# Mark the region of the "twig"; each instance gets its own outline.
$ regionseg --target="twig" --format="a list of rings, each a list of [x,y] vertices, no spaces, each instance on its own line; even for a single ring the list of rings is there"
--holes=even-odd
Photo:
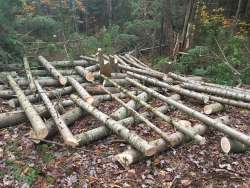
[[[28,137],[28,139],[40,141],[45,142],[51,144],[53,144],[64,147],[67,145],[56,142],[44,139],[35,138],[31,137]]]

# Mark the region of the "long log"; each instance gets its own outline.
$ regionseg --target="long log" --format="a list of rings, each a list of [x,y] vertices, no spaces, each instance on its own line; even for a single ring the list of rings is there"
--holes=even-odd
[[[67,82],[67,78],[65,78],[61,73],[57,71],[55,67],[50,64],[44,57],[40,56],[38,58],[41,63],[51,74],[54,78],[58,80],[60,84],[64,86],[64,84],[65,86]]]
[[[78,73],[88,81],[94,81],[95,78],[93,74],[87,70],[80,66],[76,66],[75,69]]]
[[[212,94],[213,94],[224,97],[229,98],[245,101],[250,102],[250,94],[245,93],[241,93],[227,90],[213,87],[207,86],[203,86],[198,84],[184,83],[180,85],[182,86],[181,87],[187,88],[193,90],[207,93]]]
[[[53,104],[50,100],[46,94],[46,91],[42,89],[42,88],[36,80],[35,83],[37,90],[43,101],[46,107],[50,113],[53,120],[54,120],[55,124],[57,127],[63,138],[65,144],[70,146],[75,147],[78,145],[78,142],[74,137],[70,130],[67,126],[63,119],[62,119],[60,114],[59,113],[55,108]]]
[[[73,69],[68,69],[66,70],[58,69],[58,73],[59,72],[63,75],[65,76],[70,75],[75,75],[78,73]],[[31,71],[33,75],[38,76],[46,76],[50,73],[46,70],[33,70]]]
[[[118,63],[118,67],[124,70],[136,73],[144,74],[145,75],[149,75],[149,76],[157,78],[162,79],[166,82],[169,83],[173,83],[173,79],[167,77],[166,74],[159,72],[155,72],[153,69],[152,71],[150,70],[140,69],[126,66],[122,65],[119,65]]]
[[[120,124],[116,121],[112,119],[107,115],[103,113],[91,105],[85,102],[81,99],[75,95],[71,95],[71,99],[84,110],[85,110],[99,120],[115,133],[120,136],[127,141],[133,146],[137,149],[143,153],[147,156],[151,156],[154,155],[155,151],[154,147],[148,144],[148,142],[136,134],[132,132],[126,128],[121,124]]]
[[[184,89],[177,86],[170,85],[166,83],[153,78],[151,78],[134,73],[130,72],[127,72],[127,74],[133,77],[150,83],[154,85],[166,88],[169,90],[173,91],[181,95],[188,96],[186,97],[191,97],[198,100],[204,102],[202,103],[207,103],[209,100],[209,96],[195,92]]]
[[[29,82],[29,87],[32,92],[35,92],[36,90],[36,89],[33,78],[30,68],[29,63],[26,57],[24,57],[23,60],[25,70],[27,78]]]
[[[84,56],[82,55],[79,57],[89,62],[96,63],[98,62],[97,59],[96,59],[92,57]]]
[[[138,151],[132,148],[133,149],[128,149],[121,153],[115,156],[115,159],[123,166],[128,166],[146,157],[146,156],[141,153]],[[175,147],[183,143],[187,143],[187,142],[191,141],[190,137],[186,136],[182,133],[177,131],[177,132],[171,134],[170,137],[172,143],[175,143]],[[162,139],[156,139],[158,140],[151,141],[150,144],[155,146],[156,148],[156,153],[158,154],[171,148],[171,146]],[[202,135],[206,132],[207,128],[208,127],[203,124],[197,124],[190,128],[190,129],[198,134]],[[223,124],[224,123],[229,123],[227,117],[222,117]],[[219,117],[217,120],[217,121],[221,121]],[[223,120],[226,120],[226,122],[224,121]]]
[[[132,54],[126,54],[135,61],[142,65],[142,66],[149,67],[149,66],[141,61],[137,58],[131,55]]]
[[[103,75],[102,76],[103,78],[114,85],[116,87],[122,92],[126,94],[134,100],[139,103],[143,106],[150,110],[151,112],[162,119],[168,123],[172,124],[176,128],[183,133],[189,136],[194,139],[197,143],[202,144],[206,143],[205,142],[205,138],[198,135],[187,129],[179,123],[174,119],[160,112],[147,103],[139,99],[134,95],[129,93],[129,91],[114,82],[110,79]],[[159,128],[154,125],[149,121],[146,119],[133,109],[132,109],[123,102],[122,100],[115,97],[113,98],[117,101],[130,111],[137,117],[156,132],[160,135],[162,136],[162,138],[169,142],[168,136],[170,136],[159,129]],[[104,88],[105,91],[112,96],[112,94]]]
[[[26,116],[24,111],[22,110],[16,110],[18,111],[13,111],[4,113],[0,113],[0,129],[17,125],[25,122],[28,121],[27,116]],[[34,105],[35,110],[36,110],[41,117],[49,117],[49,114],[45,106],[41,105]],[[104,101],[111,100],[111,99],[110,95],[96,95],[98,96],[94,96],[94,104],[98,104],[99,102]],[[65,108],[74,105],[74,102],[70,100],[64,100],[58,105],[57,104],[56,108],[59,112],[60,108],[60,105],[61,105]],[[113,94],[115,95],[122,98],[126,96],[125,95],[120,93],[116,93],[118,94]],[[133,93],[135,92],[130,92]]]
[[[148,67],[146,67],[140,64],[131,58],[126,54],[124,55],[126,56],[120,56],[121,58],[134,67],[145,70],[147,70]]]
[[[215,120],[199,112],[192,109],[165,96],[151,89],[146,87],[139,83],[129,78],[126,78],[129,82],[143,90],[171,105],[175,107],[181,111],[188,114],[189,115],[196,118],[201,121],[207,125],[212,127],[218,130],[218,131],[222,132],[243,143],[247,145],[248,146],[250,146],[250,136],[249,136],[222,123],[218,122]]]
[[[83,145],[88,144],[97,140],[99,140],[111,135],[112,132],[105,126],[100,126],[100,127],[90,130],[86,132],[75,135],[80,141],[79,140],[80,145]],[[125,126],[135,123],[137,121],[138,123],[138,119],[134,119],[136,118],[132,116],[127,118],[124,117],[127,117],[123,115],[125,114],[120,114],[119,120],[120,119],[122,119],[122,120],[117,121]],[[140,105],[136,105],[135,107],[133,102],[136,102],[133,100],[127,102],[127,105],[135,109],[137,109],[141,106]],[[156,109],[162,112],[167,112],[169,109],[170,108],[166,105],[163,106]],[[141,114],[142,116],[147,117],[151,117],[152,114],[149,112],[143,112],[145,113]],[[172,95],[171,98],[175,100],[179,100],[181,96],[177,95]],[[142,95],[144,95],[143,93],[137,96],[137,97],[142,99],[140,100],[146,100],[146,98]],[[130,93],[132,93],[131,91]],[[126,118],[124,119],[122,118]]]
[[[68,80],[77,92],[81,97],[83,99],[88,103],[91,104],[93,103],[94,99],[86,90],[82,85],[73,78],[72,77],[68,77]]]
[[[63,67],[67,67],[82,66],[86,66],[90,64],[88,61],[82,60],[75,60],[73,61],[53,61],[49,62],[52,64],[50,65],[56,66]]]
[[[34,108],[20,88],[15,81],[11,75],[7,76],[8,81],[11,87],[15,92],[22,108],[27,116],[31,124],[34,131],[38,138],[44,138],[47,136],[48,132],[47,128],[45,124],[39,115]]]

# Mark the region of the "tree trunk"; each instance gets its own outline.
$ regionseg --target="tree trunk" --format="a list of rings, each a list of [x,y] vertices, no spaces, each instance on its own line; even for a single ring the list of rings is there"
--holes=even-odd
[[[29,101],[23,92],[19,87],[15,81],[11,76],[7,76],[8,81],[11,87],[15,92],[22,108],[27,116],[31,124],[34,131],[38,138],[44,138],[47,136],[48,132],[47,128],[45,124],[30,102]]]
[[[156,79],[151,78],[144,76],[129,72],[127,72],[127,74],[133,76],[133,77],[150,83],[154,85],[166,88],[169,90],[173,91],[181,95],[188,96],[186,97],[191,97],[200,101],[204,103],[207,103],[209,100],[209,96],[195,92],[184,89],[177,86],[170,85],[164,82],[162,82]]]
[[[224,106],[222,104],[218,103],[214,103],[204,106],[204,113],[208,115],[215,113],[220,112],[224,110]]]
[[[223,97],[235,99],[245,101],[250,102],[250,95],[248,94],[235,92],[227,90],[226,91],[223,89],[207,86],[203,86],[198,84],[184,83],[180,85],[182,86],[181,87],[187,88],[193,90],[207,93],[212,94],[218,95]]]
[[[44,57],[40,56],[39,57],[38,56],[39,60],[44,67],[49,71],[54,78],[58,80],[60,84],[64,86],[64,84],[65,86],[67,82],[67,78],[66,78],[60,73],[55,69],[55,67],[50,64]]]
[[[147,156],[151,156],[154,155],[155,151],[154,147],[148,144],[148,142],[143,139],[123,126],[116,121],[112,119],[108,116],[97,109],[91,105],[85,102],[81,99],[75,95],[71,95],[71,99],[84,110],[85,110],[103,123],[110,129],[118,135],[120,136],[127,141],[134,147],[143,153]]]
[[[55,124],[57,127],[62,136],[64,141],[66,145],[71,145],[69,146],[76,147],[78,144],[78,142],[74,137],[70,130],[67,126],[63,119],[61,117],[58,111],[57,111],[52,103],[46,94],[46,91],[42,89],[42,88],[36,80],[35,83],[35,84],[39,94],[41,97],[46,107],[51,115],[52,119],[54,120]]]
[[[80,140],[80,145],[85,145],[94,141],[102,139],[110,135],[111,135],[111,131],[105,126],[101,126],[101,127],[96,128],[83,133],[81,133],[75,136]],[[128,124],[138,123],[138,119],[136,119],[133,116],[126,118],[125,117],[124,115],[120,114],[121,116],[118,118],[123,120],[119,120],[118,122],[125,126],[130,125]],[[135,109],[137,109],[141,106],[138,105],[136,106],[132,106],[135,104],[131,102],[132,101],[134,102],[136,102],[132,100],[127,102],[127,105]],[[163,112],[165,112],[169,110],[169,107],[165,105],[166,106],[163,106],[156,109]],[[152,114],[148,112],[143,112],[145,113],[141,114],[142,116],[147,117],[151,116]],[[180,98],[180,96],[176,95],[172,95],[171,98],[175,100],[179,100]],[[140,98],[142,96],[141,94],[136,97]],[[141,100],[145,100],[145,97],[144,99]],[[134,94],[131,92],[130,92],[130,93]],[[116,111],[113,113],[114,114]],[[125,119],[123,119],[124,117]]]
[[[141,105],[145,107],[151,111],[154,114],[162,119],[168,123],[172,124],[176,128],[183,133],[189,136],[194,139],[197,143],[202,144],[206,143],[205,142],[205,138],[204,138],[199,135],[197,135],[180,124],[175,120],[170,117],[165,115],[157,110],[147,103],[139,99],[139,98],[132,94],[129,94],[129,91],[122,87],[117,84],[108,78],[104,76],[103,77],[104,79],[111,83],[116,87],[122,92],[126,94]],[[168,139],[168,135],[160,130],[159,128],[154,125],[149,121],[142,116],[132,108],[128,106],[121,100],[115,97],[114,98],[114,99],[124,106],[127,109],[131,112],[133,113],[133,115],[142,121],[156,132],[163,138],[167,141],[169,141]],[[107,93],[111,94],[108,90]]]
[[[144,156],[138,151],[134,149],[128,149],[123,152],[115,156],[116,160],[123,166],[128,166],[146,157],[147,156]],[[185,143],[191,141],[190,137],[186,136],[182,133],[177,131],[177,132],[171,134],[170,137],[172,143],[175,143],[174,147],[175,146],[177,146],[183,143]],[[151,141],[150,144],[156,147],[156,153],[160,153],[167,150],[171,148],[171,146],[162,139],[156,139],[158,140]],[[206,132],[207,128],[204,124],[197,124],[190,128],[190,129],[198,134],[202,135]],[[222,117],[224,118],[222,119],[228,119],[226,118]],[[217,119],[217,120],[218,121],[220,118]],[[225,122],[223,123],[227,123],[229,122]]]
[[[196,118],[201,121],[207,125],[212,127],[216,129],[221,132],[222,132],[243,143],[249,146],[250,146],[250,137],[247,135],[232,128],[209,117],[184,105],[173,100],[151,89],[146,87],[139,83],[129,78],[126,78],[129,82],[143,90],[154,96],[175,107],[181,111],[191,116]]]
[[[86,79],[86,80],[91,82],[92,81],[93,82],[95,78],[93,74],[87,70],[80,66],[76,66],[75,69],[80,75]]]
[[[32,92],[35,92],[36,90],[36,89],[32,75],[28,61],[26,57],[23,58],[24,67],[26,72],[27,78],[29,82],[29,87]]]
[[[94,100],[94,98],[86,91],[87,90],[83,88],[82,85],[73,78],[72,77],[68,77],[68,80],[75,89],[77,92],[81,97],[83,99],[86,101],[88,102],[86,103],[92,104]]]

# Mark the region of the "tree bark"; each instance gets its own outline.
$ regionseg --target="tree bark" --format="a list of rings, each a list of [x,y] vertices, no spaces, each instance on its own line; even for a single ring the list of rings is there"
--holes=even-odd
[[[27,78],[29,82],[29,87],[32,92],[35,92],[36,90],[36,89],[32,75],[30,68],[29,63],[26,57],[24,57],[23,60],[24,66],[26,73]]]
[[[67,126],[63,119],[61,117],[59,113],[54,107],[54,106],[46,94],[45,90],[42,89],[42,88],[36,80],[35,83],[35,84],[39,94],[41,97],[47,109],[51,115],[52,119],[54,120],[55,124],[57,127],[62,136],[65,143],[65,144],[70,146],[75,147],[78,145],[78,142],[74,137],[70,130]]]
[[[75,69],[78,73],[88,81],[93,82],[95,78],[93,74],[87,70],[80,66],[76,66]]]
[[[166,122],[171,124],[180,131],[185,134],[189,136],[194,139],[197,143],[202,144],[206,143],[205,142],[205,138],[200,136],[201,135],[197,135],[180,124],[174,119],[170,117],[165,115],[157,110],[147,103],[141,100],[134,95],[129,93],[129,91],[122,87],[117,84],[108,78],[104,76],[103,77],[104,79],[111,83],[116,87],[122,92],[126,94],[141,105],[145,107],[151,111],[154,114],[162,119]],[[156,132],[163,138],[167,141],[169,142],[168,137],[168,135],[160,130],[159,128],[154,125],[149,121],[142,116],[132,108],[126,105],[123,101],[118,98],[114,97],[114,99],[124,106],[127,109],[131,112],[132,112],[134,116],[135,116],[146,124]],[[105,91],[108,93],[111,95],[112,95],[109,91]],[[171,143],[170,143],[171,145],[173,144]]]
[[[125,167],[130,165],[146,157],[146,156],[143,155],[138,151],[134,149],[128,149],[123,152],[115,156],[116,160],[123,166]],[[172,143],[175,143],[175,147],[183,143],[185,143],[191,141],[190,137],[186,136],[182,133],[177,131],[177,132],[171,134],[170,137]],[[162,139],[156,139],[158,140],[151,141],[150,144],[155,146],[156,148],[156,153],[160,153],[167,150],[171,148],[171,146]],[[206,132],[207,128],[204,124],[197,124],[190,128],[190,129],[198,134],[202,135]],[[219,121],[220,117],[216,120]],[[226,118],[222,117],[224,118],[222,119],[228,119]],[[228,122],[223,122],[226,123],[230,123]]]
[[[137,149],[143,153],[147,156],[151,156],[154,155],[155,151],[154,147],[148,144],[148,142],[143,139],[139,136],[132,132],[116,121],[112,119],[108,116],[97,109],[91,105],[85,102],[81,99],[75,95],[71,95],[71,99],[84,110],[85,110],[99,120],[115,133],[120,136],[127,141],[133,146]]]
[[[186,97],[191,97],[200,101],[204,103],[207,103],[209,100],[209,96],[195,92],[184,89],[177,86],[170,85],[164,82],[162,82],[156,79],[151,78],[137,74],[131,72],[127,72],[128,75],[133,76],[133,77],[150,83],[154,85],[166,88],[169,90],[173,91],[181,95],[188,96]]]
[[[8,81],[11,87],[15,92],[22,108],[27,116],[31,124],[34,131],[38,138],[44,138],[47,136],[48,132],[47,128],[45,124],[39,115],[34,108],[25,95],[15,81],[11,76],[7,76]]]
[[[82,85],[73,78],[72,77],[68,77],[68,80],[77,92],[81,97],[83,99],[88,103],[91,104],[93,103],[94,99],[86,90],[86,88],[85,90],[83,86],[82,88]]]
[[[218,103],[214,103],[212,104],[211,104],[204,106],[204,113],[208,115],[215,113],[220,112],[224,110],[224,106],[222,104]]]
[[[67,78],[65,78],[62,74],[57,71],[55,67],[50,64],[44,57],[40,56],[38,58],[41,63],[51,74],[54,78],[58,80],[60,84],[64,86],[64,84],[65,86],[67,82]]]
[[[129,82],[143,90],[149,93],[153,96],[154,96],[175,107],[181,111],[191,116],[196,118],[201,121],[207,125],[212,127],[216,129],[221,132],[222,132],[243,143],[247,145],[248,146],[250,146],[250,136],[247,135],[232,128],[209,117],[184,105],[173,100],[151,89],[146,87],[139,83],[129,78],[126,78]]]

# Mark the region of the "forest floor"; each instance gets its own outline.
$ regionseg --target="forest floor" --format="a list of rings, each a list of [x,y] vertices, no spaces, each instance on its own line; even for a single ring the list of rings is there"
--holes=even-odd
[[[114,160],[114,155],[125,150],[128,146],[125,142],[115,135],[80,148],[76,149],[67,148],[56,144],[50,144],[46,143],[37,145],[27,138],[30,127],[27,123],[12,128],[8,128],[0,131],[0,187],[29,187],[28,184],[32,184],[32,187],[79,187],[83,188],[92,187],[108,187],[119,188],[140,187],[144,188],[149,187],[162,187],[166,188],[175,187],[204,187],[208,188],[221,187],[244,187],[246,188],[250,186],[250,157],[249,153],[224,155],[220,148],[220,138],[224,135],[214,130],[209,130],[205,136],[207,139],[206,145],[197,145],[193,143],[188,143],[176,148],[173,148],[159,155],[132,165],[126,168],[122,166]],[[214,118],[225,115],[230,117],[233,126],[239,130],[246,132],[250,132],[249,119],[250,121],[250,111],[229,107],[223,113],[217,114]],[[84,116],[73,125],[71,129],[74,134],[79,133],[100,126],[100,123],[91,116]],[[149,141],[158,137],[140,124],[138,125],[131,125],[129,128],[135,131]],[[110,115],[119,105],[115,102],[104,102],[97,108]],[[199,122],[177,111],[172,111],[167,114],[183,119],[187,119],[193,123]],[[157,118],[150,119],[158,126],[167,130],[172,128],[165,125]],[[191,106],[200,111],[202,110],[202,105],[195,103],[195,108],[193,102],[183,99],[186,105]],[[8,107],[2,104],[0,107],[0,112],[8,111]],[[58,134],[53,140],[59,143],[63,142]],[[159,100],[155,100],[151,104],[158,106],[162,104]]]

